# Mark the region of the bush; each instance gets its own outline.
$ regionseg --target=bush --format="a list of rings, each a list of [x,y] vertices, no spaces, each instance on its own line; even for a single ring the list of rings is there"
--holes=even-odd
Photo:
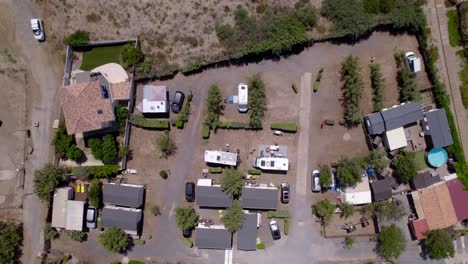
[[[363,0],[363,5],[366,12],[372,14],[378,14],[380,11],[380,1],[378,0]]]
[[[204,139],[208,139],[210,135],[210,130],[209,126],[205,125],[202,125],[202,138]]]
[[[151,128],[163,130],[168,130],[169,128],[169,122],[166,120],[160,120],[144,118],[145,117],[135,115],[131,115],[129,119],[129,122],[133,125],[144,128]]]
[[[89,169],[89,173],[92,177],[99,178],[108,178],[117,175],[120,169],[118,165],[104,165],[102,166],[92,166],[88,167]]]
[[[101,196],[101,183],[99,179],[95,179],[91,180],[88,192],[88,197],[90,205],[91,205],[96,208],[99,208],[100,204]]]
[[[254,74],[249,80],[249,102],[250,114],[249,127],[256,129],[262,129],[262,120],[264,116],[264,111],[266,110],[265,93],[265,85],[259,74]]]
[[[291,87],[295,94],[299,93],[298,92],[298,89],[296,85],[296,84],[293,83],[291,86]]]
[[[284,221],[284,234],[287,235],[289,234],[289,230],[290,224],[289,218],[285,218]]]
[[[223,168],[221,167],[210,167],[209,169],[209,173],[221,173],[223,172]]]
[[[314,205],[313,208],[313,212],[317,217],[321,218],[324,225],[328,225],[332,219],[335,211],[336,206],[337,205],[332,202],[326,199],[322,200],[321,200]]]
[[[134,239],[133,242],[135,245],[143,245],[145,244],[145,240],[141,239]],[[144,262],[137,261],[133,261],[133,263],[142,263]]]
[[[131,67],[135,65],[137,65],[143,62],[144,60],[144,56],[140,49],[132,45],[128,45],[121,49],[120,59],[122,63],[123,63],[125,67]]]
[[[90,33],[86,31],[78,30],[65,39],[65,44],[73,46],[80,45],[88,43],[90,40]]]
[[[59,235],[59,234],[56,229],[51,226],[50,223],[46,223],[44,227],[44,238],[45,240],[49,240],[57,238]]]
[[[353,205],[345,203],[341,203],[340,205],[339,203],[339,207],[341,211],[341,215],[340,216],[346,219],[352,216],[353,215],[355,211]]]
[[[320,179],[320,185],[324,188],[329,188],[333,183],[333,179],[332,174],[329,167],[327,165],[323,165],[321,166],[320,167],[320,176],[319,181]]]
[[[161,170],[159,174],[161,178],[166,179],[168,178],[168,175],[166,171],[165,170]]]
[[[92,138],[88,140],[88,144],[91,149],[92,154],[95,158],[104,162],[109,162],[113,161],[118,158],[118,153],[117,144],[113,135],[107,134],[102,139],[100,138]]]
[[[268,211],[267,213],[267,217],[270,218],[289,218],[290,216],[289,211],[287,210],[277,210],[275,211]]]
[[[373,102],[373,110],[374,112],[378,112],[382,110],[383,109],[384,93],[384,79],[381,72],[381,68],[379,64],[370,64],[369,66],[371,74],[371,85],[373,92],[372,100]]]
[[[344,247],[351,248],[354,243],[354,238],[350,237],[345,237],[345,238],[343,242],[343,244],[346,246]]]
[[[223,100],[221,91],[217,85],[212,85],[209,87],[208,94],[206,103],[207,105],[207,116],[205,120],[204,125],[208,126],[211,129],[215,129],[219,123],[219,118],[222,113],[222,111],[224,108]]]
[[[22,227],[11,222],[0,221],[0,258],[3,263],[16,263],[21,253],[21,245],[23,240]]]
[[[402,219],[406,214],[404,208],[400,206],[393,202],[381,201],[383,202],[376,202],[371,204],[365,205],[362,209],[363,214],[370,218],[376,218],[381,221],[398,221]]]
[[[157,205],[152,205],[150,209],[152,214],[155,216],[161,215],[161,211],[159,206]]]
[[[81,180],[88,180],[90,175],[89,170],[89,168],[84,166],[79,166],[81,167],[76,167],[72,169],[72,172],[75,177]]]
[[[178,120],[175,122],[175,126],[179,129],[183,129],[184,125],[184,121],[180,120]]]
[[[342,68],[341,72],[343,84],[342,91],[343,89],[343,96],[344,116],[343,118],[348,126],[353,126],[361,122],[361,113],[359,108],[360,104],[360,100],[362,96],[363,85],[360,74],[359,60],[358,57],[348,56],[342,64]]]
[[[446,14],[447,14],[448,20],[448,24],[449,42],[452,47],[455,47],[460,46],[462,41],[461,36],[459,31],[459,27],[460,23],[458,15],[457,10],[448,10]]]
[[[117,104],[115,108],[115,111],[116,121],[119,125],[120,130],[122,133],[125,129],[126,120],[129,118],[130,114],[128,109],[124,107],[119,104]]]
[[[181,239],[182,245],[183,243],[186,247],[191,248],[193,247],[193,243],[189,238],[185,238],[185,237]]]
[[[286,132],[290,132],[294,133],[297,132],[298,128],[296,123],[272,123],[271,125],[271,129],[274,130],[280,130]]]
[[[40,200],[47,203],[51,201],[54,190],[58,187],[62,185],[67,182],[68,178],[67,174],[68,174],[66,169],[62,167],[54,167],[52,164],[48,163],[41,169],[34,171],[34,177],[33,181],[34,185],[34,190],[37,194]]]
[[[84,153],[77,147],[73,136],[67,134],[67,133],[64,121],[60,121],[57,131],[54,136],[52,141],[52,145],[57,155],[58,155],[62,158],[67,158],[74,161],[79,161],[84,158]]]
[[[87,234],[85,232],[79,231],[68,231],[67,233],[70,238],[75,241],[82,242],[86,240],[87,238]]]
[[[240,122],[226,121],[220,121],[217,126],[216,128],[227,129],[242,129],[249,128],[249,124],[244,123]]]
[[[186,75],[194,73],[201,71],[204,66],[206,63],[205,59],[201,57],[198,57],[193,59],[188,62],[181,68],[181,72]]]
[[[65,254],[62,258],[63,261],[68,261],[73,257],[69,254]]]
[[[86,14],[86,18],[87,22],[96,23],[94,22],[99,22],[101,20],[101,16],[95,13],[91,13],[87,15]]]
[[[177,147],[175,143],[170,136],[168,131],[165,131],[157,138],[156,143],[156,144],[158,148],[161,152],[164,158],[165,157],[166,158],[175,153]]]
[[[117,253],[122,252],[127,249],[128,246],[130,241],[128,236],[124,231],[119,228],[115,227],[110,227],[112,228],[107,228],[103,233],[99,234],[99,241],[105,249],[113,253]]]
[[[261,175],[262,171],[258,169],[250,169],[249,171],[248,169],[248,174],[253,175]]]
[[[261,250],[265,249],[265,244],[263,243],[258,243],[257,245],[256,243],[256,248],[260,250]]]

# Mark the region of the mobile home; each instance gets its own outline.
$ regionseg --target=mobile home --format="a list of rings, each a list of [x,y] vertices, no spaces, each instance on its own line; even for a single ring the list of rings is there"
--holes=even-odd
[[[234,153],[216,150],[206,150],[204,156],[204,161],[208,163],[232,166],[237,166],[237,153]]]
[[[248,87],[246,84],[242,83],[241,82],[238,86],[238,96],[239,100],[238,105],[238,110],[239,112],[244,113],[248,111]]]
[[[253,166],[262,170],[277,171],[288,171],[289,167],[289,161],[287,158],[281,157],[262,157],[254,159],[254,161]]]

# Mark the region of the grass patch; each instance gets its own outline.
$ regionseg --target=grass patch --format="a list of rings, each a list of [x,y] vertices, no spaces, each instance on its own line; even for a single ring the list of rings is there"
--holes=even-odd
[[[144,128],[151,128],[163,130],[169,130],[169,121],[165,120],[160,120],[145,118],[144,117],[135,115],[131,115],[129,119],[129,122],[133,125]]]
[[[289,218],[290,216],[289,211],[287,210],[278,210],[276,211],[268,211],[267,213],[267,217],[270,218]]]
[[[290,132],[294,133],[297,132],[297,124],[295,123],[272,123],[271,125],[271,129],[274,130],[280,130],[286,132]]]
[[[425,160],[425,151],[419,151],[421,152],[416,152],[415,155],[414,161],[417,172],[418,171],[428,167]]]
[[[87,50],[83,52],[83,60],[80,69],[85,71],[89,71],[99,66],[109,63],[120,63],[120,57],[121,51],[126,45],[121,45],[117,46],[96,47],[91,49],[92,50]]]
[[[454,47],[459,46],[461,43],[461,37],[460,33],[458,29],[459,21],[457,10],[453,9],[455,10],[451,10],[447,11],[448,23],[449,41],[451,46]]]
[[[202,128],[202,138],[204,139],[208,139],[210,135],[210,129],[207,125],[203,125]]]
[[[190,239],[186,238],[182,238],[181,240],[182,244],[183,244],[189,248],[192,248],[193,247],[193,243]]]
[[[248,169],[248,174],[253,175],[261,175],[261,170],[255,169],[250,169],[249,171]]]
[[[284,221],[284,234],[287,235],[289,234],[290,221],[289,218],[285,218]]]
[[[209,169],[209,173],[221,173],[223,172],[223,168],[221,167],[210,167]]]

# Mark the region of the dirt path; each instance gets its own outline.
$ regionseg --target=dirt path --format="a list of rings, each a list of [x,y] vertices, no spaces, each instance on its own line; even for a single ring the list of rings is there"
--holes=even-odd
[[[312,75],[310,72],[306,72],[301,78],[300,96],[299,115],[299,127],[300,129],[298,142],[297,161],[296,186],[296,192],[302,196],[306,195],[307,189],[308,162],[309,156],[309,148],[310,116],[310,106],[311,92],[312,88],[311,85]]]
[[[15,38],[15,47],[22,60],[27,64],[26,68],[29,78],[29,89],[27,95],[29,99],[28,106],[29,119],[26,126],[31,129],[31,140],[35,151],[28,158],[26,165],[26,170],[24,190],[25,194],[33,192],[33,171],[41,167],[48,161],[49,155],[51,133],[50,129],[51,125],[52,114],[57,108],[55,107],[56,97],[56,91],[61,84],[60,79],[62,75],[59,61],[51,56],[47,46],[47,42],[40,44],[33,38],[30,27],[30,19],[38,15],[31,1],[27,0],[22,0],[8,1],[4,0],[11,8],[14,27],[12,28]],[[43,245],[41,236],[44,220],[44,210],[36,195],[29,195],[23,197],[23,211],[24,243],[22,261],[24,263],[35,263],[37,253],[42,250]],[[35,120],[41,125],[37,128],[30,126]]]
[[[439,71],[440,76],[445,84],[447,93],[451,102],[451,108],[454,114],[460,138],[464,151],[465,157],[468,157],[468,112],[463,105],[459,87],[461,83],[459,77],[460,66],[461,62],[456,54],[457,48],[452,47],[449,42],[448,27],[448,19],[446,15],[447,10],[443,0],[430,0],[425,10],[429,25],[432,31],[432,39],[438,47],[440,57],[436,64]]]

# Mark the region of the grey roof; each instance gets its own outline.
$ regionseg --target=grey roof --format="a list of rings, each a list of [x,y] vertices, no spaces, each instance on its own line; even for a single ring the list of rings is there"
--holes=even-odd
[[[382,180],[372,182],[371,185],[372,192],[374,201],[381,201],[386,200],[392,197],[391,181],[387,178]]]
[[[438,110],[433,110],[425,113],[426,120],[424,120],[423,125],[423,129],[426,135],[428,135],[430,139],[432,147],[437,148],[445,147],[453,144],[453,140],[451,134],[445,110],[443,109],[436,109]]]
[[[256,250],[257,227],[257,214],[255,213],[253,214],[245,214],[243,222],[241,228],[237,232],[237,248],[240,250]]]
[[[226,229],[214,228],[204,228],[196,227],[195,232],[195,244],[198,248],[205,249],[230,249],[232,246],[232,233]]]
[[[385,127],[386,131],[392,130],[415,122],[419,120],[423,119],[423,115],[422,106],[420,103],[413,102],[409,102],[383,111],[381,113],[385,123]]]
[[[135,211],[126,210],[122,209],[104,207],[102,211],[102,220],[101,224],[103,228],[117,227],[125,230],[134,231],[138,233],[140,229],[142,220],[142,214],[141,210]]]
[[[222,191],[221,187],[217,186],[197,186],[196,193],[196,201],[198,206],[202,207],[225,208],[229,207],[232,203],[233,199],[232,196],[228,195]]]
[[[242,188],[242,207],[245,209],[253,209],[268,210],[273,209],[273,210],[277,209],[278,197],[278,188],[268,188],[248,187],[246,186]]]
[[[436,183],[441,181],[441,179],[437,176],[432,176],[430,172],[431,171],[426,171],[422,173],[421,173],[414,178],[414,179],[410,181],[410,183],[413,189],[418,190],[423,188],[428,187]]]
[[[423,114],[422,105],[416,102],[407,102],[409,103],[402,104],[382,111],[378,113],[375,113],[368,115],[364,118],[366,122],[366,126],[368,131],[370,135],[379,134],[391,130],[402,127],[409,124],[416,122],[424,118]]]
[[[143,204],[144,192],[144,187],[136,185],[111,184],[110,184],[108,183],[103,185],[103,199],[105,204],[110,204],[128,207],[140,208]]]
[[[365,117],[366,125],[368,131],[371,135],[383,133],[385,131],[385,127],[384,122],[382,116],[380,112],[376,113],[374,113],[369,115]]]

